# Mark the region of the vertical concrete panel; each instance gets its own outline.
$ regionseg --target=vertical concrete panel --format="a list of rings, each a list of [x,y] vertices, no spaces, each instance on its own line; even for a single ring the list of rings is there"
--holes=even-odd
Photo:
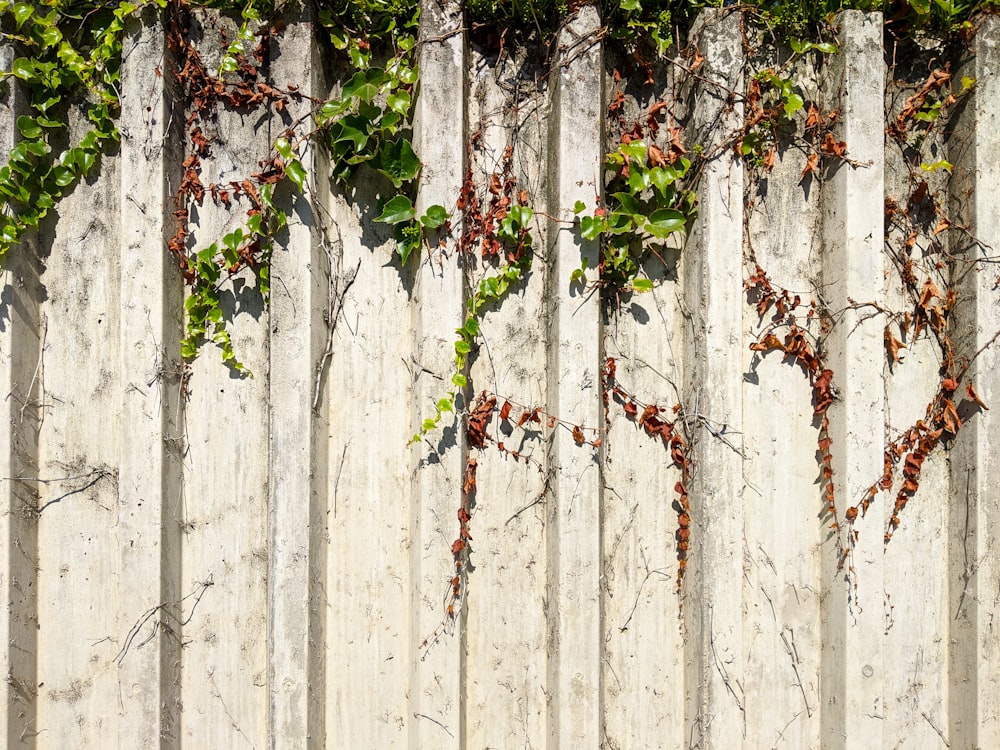
[[[267,312],[247,269],[221,284],[220,295],[237,355],[255,377],[242,376],[223,363],[218,347],[207,343],[192,364],[185,414],[188,442],[185,467],[182,522],[184,530],[181,593],[188,597],[183,608],[182,692],[184,709],[181,717],[182,745],[235,748],[266,745],[268,720],[267,591],[269,568],[268,492],[269,406]],[[258,161],[270,153],[272,146],[267,121],[220,109],[215,121],[199,123],[212,144],[210,157],[202,159],[201,180],[205,185],[243,179],[258,168]],[[245,222],[245,208],[231,212],[216,206],[208,198],[191,212],[197,219],[188,248],[199,251]],[[209,70],[217,68],[223,49],[216,25],[233,31],[233,22],[208,10],[196,14],[192,31]],[[186,139],[185,153],[191,153],[190,139]]]
[[[38,618],[37,587],[38,550],[37,543],[37,483],[32,480],[38,477],[38,430],[41,413],[39,402],[38,369],[44,323],[37,306],[43,290],[40,282],[37,237],[33,231],[4,258],[0,303],[0,392],[4,397],[4,412],[0,424],[0,574],[0,641],[5,682],[0,709],[0,738],[9,747],[37,748],[38,727],[36,713],[37,685],[36,659]],[[9,81],[0,92],[0,157],[4,162],[19,138],[14,121],[28,106],[17,84]],[[0,44],[0,70],[10,70],[16,52],[10,43]]]
[[[508,449],[529,458],[517,460],[492,447],[475,453],[477,474],[467,598],[464,603],[467,655],[463,666],[466,684],[466,747],[545,746],[546,699],[545,534],[546,504],[552,501],[546,490],[544,433],[529,422],[527,431],[513,427],[523,410],[546,405],[546,339],[538,333],[546,318],[547,304],[543,295],[544,259],[536,256],[525,282],[513,285],[504,302],[484,308],[480,328],[481,345],[470,360],[470,394],[497,393],[499,408],[507,398],[512,400],[511,420],[504,424],[495,419],[488,431]],[[481,133],[471,152],[471,175],[486,206],[492,198],[487,188],[494,173],[501,173],[505,150],[512,145],[512,178],[531,195],[530,204],[537,212],[545,209],[548,90],[533,87],[535,68],[524,59],[533,57],[530,49],[498,62],[493,51],[471,51],[469,66],[471,70],[467,133]],[[498,273],[502,261],[482,259],[477,249],[461,258],[470,289],[477,289],[481,278]],[[531,226],[535,252],[546,248],[545,220],[537,215]],[[458,536],[456,519],[451,538]]]
[[[416,499],[411,509],[410,636],[409,741],[412,746],[458,747],[465,730],[461,656],[464,640],[460,625],[428,650],[421,647],[427,637],[441,627],[445,612],[444,598],[455,569],[449,542],[455,538],[456,513],[460,506],[465,453],[465,431],[458,419],[451,426],[445,418],[439,431],[410,455]],[[458,2],[423,2],[421,6],[420,44],[418,58],[422,84],[414,115],[414,145],[423,165],[417,207],[418,216],[430,205],[454,206],[464,177],[466,61],[462,13]],[[415,383],[410,423],[415,432],[426,417],[434,415],[434,404],[452,389],[450,381],[453,366],[455,330],[464,322],[463,276],[453,243],[441,247],[433,244],[421,252],[412,295],[415,369],[423,371]]]
[[[947,727],[947,653],[948,630],[947,563],[948,547],[942,534],[947,524],[948,504],[939,500],[949,495],[948,456],[945,450],[934,450],[922,464],[918,490],[900,516],[900,526],[884,549],[885,634],[884,647],[885,738],[905,736],[922,748],[941,744],[939,733]],[[930,194],[947,191],[947,171],[929,172],[920,168],[920,161],[933,161],[943,150],[948,128],[940,120],[933,129],[917,122],[899,140],[887,131],[883,155],[885,205],[898,207],[908,213],[913,225],[907,225],[900,216],[886,212],[882,254],[885,260],[883,307],[901,314],[914,312],[914,289],[908,289],[900,271],[906,260],[910,261],[917,294],[928,278],[944,289],[948,279],[939,242],[948,235],[935,237],[923,217],[925,207],[910,199],[920,182],[926,180]],[[940,388],[942,355],[938,339],[930,329],[916,336],[901,333],[899,323],[883,317],[880,322],[908,345],[899,362],[894,362],[883,345],[882,387],[885,394],[885,439],[894,440],[926,416],[928,406]],[[927,79],[929,71],[941,67],[935,51],[896,50],[892,84],[887,87],[884,122],[892,122]],[[886,531],[886,518],[870,516],[856,526],[862,534],[877,535]],[[893,504],[903,482],[901,463],[893,486],[886,496],[888,510]]]
[[[109,746],[117,741],[117,714],[107,710],[106,696],[116,694],[118,684],[114,657],[118,650],[117,583],[119,549],[118,522],[120,371],[120,160],[110,153],[59,203],[58,216],[50,214],[39,229],[40,251],[44,261],[43,338],[38,365],[38,398],[40,413],[38,480],[38,543],[45,559],[39,561],[38,588],[38,723],[47,743],[64,746]],[[70,108],[67,138],[76,143],[90,128],[82,109]]]
[[[166,250],[165,237],[172,228],[170,183],[177,184],[182,158],[178,149],[182,135],[171,107],[170,76],[156,74],[168,68],[161,14],[150,11],[132,24],[124,44],[122,77],[121,176],[118,209],[121,215],[120,340],[120,449],[117,508],[118,571],[128,571],[118,579],[118,618],[115,636],[119,708],[117,747],[179,748],[180,678],[179,604],[181,530],[179,524],[180,472],[184,447],[181,420],[181,367],[178,354],[181,329],[182,278]]]
[[[686,357],[684,408],[690,419],[699,422],[693,447],[694,473],[691,488],[692,538],[683,600],[688,638],[686,658],[687,724],[691,744],[709,748],[740,748],[746,733],[742,615],[744,489],[742,449],[743,412],[742,375],[734,365],[743,361],[743,166],[728,145],[719,145],[742,125],[743,52],[739,14],[721,10],[700,15],[691,34],[705,58],[702,74],[706,80],[695,101],[692,118],[697,139],[709,155],[699,186],[699,215],[684,253],[685,302],[692,315]],[[730,436],[726,439],[713,435],[713,431]]]
[[[950,464],[952,487],[948,528],[951,557],[949,581],[951,624],[950,647],[949,739],[952,747],[991,747],[1000,744],[998,689],[1000,681],[1000,650],[993,632],[1000,568],[996,552],[1000,509],[996,489],[997,406],[1000,402],[1000,361],[993,338],[1000,329],[1000,314],[996,304],[995,266],[982,261],[1000,248],[1000,221],[996,209],[996,191],[1000,181],[1000,25],[996,18],[986,18],[972,45],[972,58],[956,71],[956,77],[973,76],[977,83],[958,120],[948,157],[954,164],[952,204],[953,217],[970,231],[956,241],[954,279],[959,286],[959,304],[956,309],[956,344],[961,356],[972,360],[967,376],[991,411],[977,413],[959,432]]]
[[[378,214],[369,179],[359,178],[349,198],[336,194],[329,199],[330,231],[327,240],[337,266],[331,365],[322,398],[329,403],[329,485],[325,524],[327,545],[326,726],[328,747],[372,746],[391,748],[407,746],[407,696],[409,689],[409,587],[410,472],[406,444],[413,432],[407,416],[412,395],[411,372],[417,372],[409,342],[386,337],[385,331],[412,331],[408,294],[413,275],[400,275],[385,225],[371,223]]]
[[[864,490],[881,475],[884,446],[885,415],[883,322],[852,306],[852,300],[880,303],[884,292],[883,219],[884,89],[881,15],[849,11],[838,16],[840,54],[832,60],[827,82],[828,107],[841,107],[842,136],[858,166],[840,165],[824,186],[824,287],[833,311],[845,311],[828,337],[829,362],[840,397],[830,408],[834,481],[841,508],[858,503]],[[878,495],[870,508],[847,565],[853,569],[845,585],[845,572],[837,572],[838,554],[828,548],[823,556],[825,585],[832,585],[823,607],[823,648],[821,675],[823,741],[831,747],[866,748],[882,746],[885,707],[883,573],[884,499]]]
[[[611,750],[639,747],[683,747],[687,741],[684,724],[684,683],[676,677],[684,670],[683,634],[677,583],[678,565],[675,534],[678,529],[675,486],[683,477],[673,464],[669,448],[659,436],[650,435],[625,414],[622,403],[613,397],[609,405],[603,465],[602,540],[603,656],[603,714],[602,743]],[[682,284],[679,273],[684,248],[657,248],[666,265],[650,253],[642,271],[658,284],[651,292],[622,297],[618,305],[612,300],[603,334],[605,356],[616,358],[616,381],[641,401],[667,410],[663,419],[677,419],[669,409],[682,401],[684,354]],[[635,118],[641,118],[655,103],[668,102],[669,117],[679,124],[686,120],[672,65],[658,74],[647,100],[645,86],[635,94]],[[606,49],[604,101],[612,101],[613,70],[626,68],[628,60],[614,59]],[[693,147],[692,133],[685,128],[680,136],[687,149]],[[617,145],[612,133],[605,135],[605,152],[611,152]],[[662,131],[657,143],[664,148],[669,135]],[[635,89],[626,86],[627,99]]]
[[[345,190],[326,185],[322,221],[325,247],[334,263],[330,370],[320,395],[329,408],[328,484],[325,526],[327,546],[326,729],[328,747],[370,746],[402,749],[410,745],[408,729],[416,720],[409,709],[412,662],[427,650],[417,642],[411,618],[411,554],[414,493],[410,459],[423,448],[406,444],[414,432],[411,422],[416,380],[430,378],[442,386],[445,373],[433,378],[414,355],[414,309],[411,303],[417,257],[401,268],[389,225],[373,222],[380,212],[379,193],[388,184],[372,172],[360,173]],[[443,617],[445,581],[440,582],[437,613]],[[436,545],[447,550],[447,538],[440,536]]]
[[[330,302],[331,249],[324,243],[322,203],[328,191],[316,189],[330,171],[319,150],[307,143],[298,154],[310,177],[306,194],[295,194],[291,184],[278,195],[290,218],[287,235],[272,257],[272,294],[270,304],[270,446],[269,523],[270,527],[269,624],[268,644],[270,711],[269,729],[272,748],[323,748],[325,741],[324,624],[327,610],[322,541],[326,504],[326,475],[327,403],[319,397],[320,381],[331,373],[319,369],[328,330],[323,318]],[[304,95],[324,99],[326,92],[314,37],[312,10],[308,7],[289,21],[273,52],[271,75],[278,86],[297,85]],[[308,113],[311,100],[293,103],[281,120],[272,119],[270,136],[273,142],[289,124]],[[328,359],[324,367],[336,367]]]
[[[600,745],[602,714],[601,520],[602,504],[601,449],[577,444],[565,422],[550,435],[549,463],[552,495],[547,522],[548,586],[546,612],[549,621],[548,746],[563,748],[594,747]],[[593,212],[603,161],[603,55],[599,36],[600,19],[594,6],[585,6],[563,26],[557,37],[549,141],[550,214],[559,222],[571,219],[572,207],[580,200]],[[546,285],[549,306],[547,387],[548,411],[566,422],[589,429],[602,426],[601,375],[601,315],[599,294],[570,281],[572,273],[585,258],[593,281],[599,258],[599,242],[582,240],[578,228],[553,222],[548,246],[549,264]]]
[[[788,328],[774,329],[775,307],[759,316],[754,295],[745,294],[743,308],[745,340],[743,351],[744,438],[746,488],[744,492],[745,565],[743,626],[748,747],[802,748],[819,746],[819,632],[821,555],[836,553],[824,543],[830,533],[822,519],[824,508],[817,458],[820,418],[815,416],[810,378],[803,366],[775,351],[763,354],[751,351],[747,344],[773,332],[783,339]],[[749,177],[745,244],[748,260],[747,273],[753,273],[758,262],[775,286],[801,297],[801,306],[790,311],[797,325],[807,330],[813,348],[819,347],[820,321],[808,318],[810,302],[822,296],[819,268],[822,215],[819,200],[821,188],[818,179],[800,179],[808,155],[801,150],[779,145],[773,169]],[[808,102],[818,98],[814,60],[806,59],[785,70]],[[766,58],[752,60],[754,69],[767,69],[788,56],[783,49]]]
[[[609,748],[654,747],[683,747],[687,738],[684,727],[684,683],[678,676],[684,672],[684,643],[677,580],[675,485],[682,480],[681,472],[672,465],[668,448],[625,416],[620,403],[612,402],[605,446],[602,524],[603,567],[602,576],[604,661],[602,742]],[[675,418],[668,409],[680,401],[678,390],[682,387],[679,371],[683,349],[679,324],[683,317],[677,307],[678,285],[675,280],[633,299],[627,309],[620,310],[605,328],[605,355],[617,357],[617,381],[642,401],[667,409],[665,418]]]

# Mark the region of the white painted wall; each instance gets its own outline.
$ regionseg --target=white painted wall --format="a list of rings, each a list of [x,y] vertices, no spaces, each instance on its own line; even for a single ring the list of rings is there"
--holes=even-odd
[[[310,194],[291,203],[287,243],[274,254],[271,307],[243,310],[232,324],[235,346],[256,377],[234,378],[210,347],[194,362],[185,391],[177,358],[183,285],[165,251],[182,146],[160,30],[150,15],[128,40],[122,76],[122,145],[5,264],[0,304],[0,585],[0,640],[5,688],[0,727],[7,748],[323,748],[987,748],[1000,746],[1000,651],[993,633],[997,588],[994,410],[973,415],[951,448],[927,459],[921,486],[888,548],[881,541],[893,494],[881,493],[858,528],[856,591],[845,583],[823,508],[810,387],[800,368],[748,350],[767,327],[746,300],[744,254],[750,246],[777,284],[819,299],[839,316],[825,348],[840,397],[828,413],[840,513],[881,475],[883,446],[921,415],[938,382],[934,346],[912,341],[906,363],[889,368],[882,343],[884,319],[853,303],[903,304],[883,242],[883,199],[906,191],[905,156],[885,143],[883,101],[899,101],[897,87],[886,90],[880,16],[841,15],[841,52],[817,67],[804,60],[795,73],[812,96],[841,111],[842,135],[857,166],[843,166],[803,189],[801,151],[782,151],[764,189],[726,149],[702,175],[699,215],[685,245],[649,272],[662,283],[608,311],[568,279],[597,249],[564,224],[576,199],[594,206],[605,152],[604,116],[617,64],[593,35],[600,21],[590,7],[560,31],[552,73],[510,105],[512,79],[532,80],[533,60],[518,49],[500,62],[468,43],[454,7],[427,4],[415,142],[425,163],[420,203],[453,206],[465,172],[488,179],[517,125],[514,176],[535,196],[537,257],[527,283],[482,317],[482,345],[471,361],[469,399],[484,390],[587,427],[602,427],[600,448],[578,447],[566,427],[490,432],[532,461],[479,451],[472,566],[457,622],[445,617],[468,445],[453,424],[410,449],[405,443],[449,387],[452,344],[468,292],[490,268],[448,246],[399,269],[385,226],[372,223],[371,185],[361,179],[346,195],[325,180],[322,151],[309,151]],[[969,232],[950,242],[946,267],[961,293],[954,336],[962,355],[973,355],[1000,330],[993,270],[963,261],[1000,242],[994,197],[1000,186],[1000,23],[982,27],[958,73],[979,81],[940,148],[955,165],[950,204]],[[755,70],[774,64],[744,46],[738,16],[721,12],[704,15],[693,33],[705,61],[695,81],[664,66],[653,85],[628,88],[628,108],[669,99],[689,145],[710,148],[742,117],[740,93]],[[692,544],[682,594],[676,594],[674,485],[681,477],[663,446],[643,433],[612,402],[605,427],[600,372],[608,355],[618,359],[618,380],[645,402],[685,406],[692,447]],[[324,97],[334,83],[305,14],[288,25],[270,75]],[[284,126],[227,113],[220,120],[211,174],[250,172]],[[969,372],[986,404],[1000,408],[997,352],[989,347]],[[23,102],[13,87],[0,102],[0,153],[12,147]],[[194,235],[203,244],[219,237],[235,219],[205,204]],[[328,368],[318,382],[315,370],[327,345],[331,290],[337,313]]]

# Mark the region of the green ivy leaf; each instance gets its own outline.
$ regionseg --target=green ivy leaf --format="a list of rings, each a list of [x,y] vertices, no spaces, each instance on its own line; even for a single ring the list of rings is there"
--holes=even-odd
[[[420,241],[419,237],[405,236],[397,240],[396,251],[400,256],[402,265],[405,266],[412,252],[420,247]]]
[[[32,6],[26,3],[18,3],[14,5],[13,11],[16,25],[19,30],[28,19],[33,14],[34,10]]]
[[[449,216],[447,210],[442,206],[437,204],[428,207],[425,213],[420,219],[422,225],[430,229],[435,229],[441,226],[448,221]]]
[[[293,155],[290,142],[285,137],[279,137],[275,142],[275,148],[281,158],[287,161],[293,158]]]
[[[479,335],[479,321],[474,317],[468,317],[462,328],[457,331],[459,333],[469,339],[473,339]]]
[[[45,47],[50,47],[59,44],[63,37],[61,32],[55,25],[44,28],[41,34],[41,38]]]
[[[373,220],[381,223],[396,224],[409,221],[415,217],[416,213],[412,203],[408,197],[400,194],[395,196],[384,205],[382,213]]]
[[[530,222],[534,215],[533,209],[527,206],[520,205],[516,205],[511,207],[508,214],[513,220],[519,224],[522,229]]]
[[[402,139],[385,144],[379,151],[375,163],[376,168],[390,179],[396,189],[416,178],[420,170],[421,164],[408,140]]]
[[[352,144],[355,151],[359,152],[366,146],[368,139],[368,135],[360,130],[344,123],[337,123],[339,132],[334,132],[333,143],[348,142]]]
[[[673,209],[658,209],[649,215],[646,226],[646,230],[655,237],[664,238],[675,232],[683,229],[685,224],[685,218],[683,214]]]
[[[414,67],[405,67],[400,69],[399,74],[400,81],[408,85],[413,85],[417,83],[419,77],[417,69]]]
[[[628,214],[636,215],[642,213],[638,200],[631,193],[621,192],[611,194],[611,198],[618,201],[621,211]]]
[[[52,168],[51,172],[55,184],[61,187],[66,187],[74,182],[75,176],[71,170],[61,165],[57,165]]]
[[[603,218],[598,217],[585,216],[581,218],[581,234],[584,239],[591,240],[598,239],[606,227],[607,223]]]
[[[304,191],[307,175],[306,171],[298,159],[294,159],[285,164],[285,173],[292,182],[296,185],[300,192]]]
[[[671,194],[670,187],[676,180],[676,170],[659,167],[653,167],[649,173],[650,179],[653,185],[662,198],[668,201]]]
[[[411,98],[409,93],[405,90],[401,90],[397,93],[388,95],[386,99],[386,103],[390,110],[398,113],[403,116],[407,114],[411,105]]]
[[[794,113],[803,108],[804,104],[803,98],[799,95],[791,92],[784,100],[783,105],[786,117],[791,117]]]
[[[639,167],[633,164],[629,174],[628,183],[630,192],[636,195],[640,194],[651,185],[651,178],[648,170]]]
[[[653,291],[652,290],[654,286],[652,280],[641,278],[636,278],[632,280],[632,286],[636,291],[643,292]]]
[[[22,57],[15,59],[12,65],[11,72],[18,78],[27,82],[34,80],[36,76],[34,64],[31,60]]]
[[[341,95],[343,99],[356,98],[365,102],[370,102],[378,95],[380,86],[385,82],[385,72],[380,68],[369,68],[371,69],[358,71],[344,87]]]
[[[27,151],[36,156],[43,156],[49,153],[50,149],[47,143],[41,140],[31,140],[23,142]]]
[[[647,149],[646,144],[642,141],[633,141],[627,144],[624,144],[619,147],[621,153],[630,158],[641,163],[645,161],[647,153]]]

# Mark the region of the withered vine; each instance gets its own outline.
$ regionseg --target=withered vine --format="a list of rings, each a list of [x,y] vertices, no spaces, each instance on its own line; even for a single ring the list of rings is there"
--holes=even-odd
[[[30,112],[15,119],[20,138],[0,172],[0,258],[11,250],[99,161],[102,153],[116,141],[122,44],[127,21],[149,6],[163,13],[172,61],[167,71],[183,92],[186,145],[182,179],[174,197],[175,230],[167,245],[188,287],[182,355],[189,360],[210,340],[233,369],[246,374],[232,343],[220,294],[229,279],[248,274],[265,301],[270,291],[269,267],[276,240],[289,219],[274,197],[280,186],[310,195],[309,146],[325,148],[333,180],[346,186],[364,166],[382,175],[377,221],[392,226],[398,262],[405,266],[430,239],[453,242],[466,257],[475,254],[491,269],[473,287],[457,337],[450,385],[412,439],[417,442],[457,411],[483,314],[526,278],[534,258],[537,215],[532,194],[515,177],[510,143],[483,185],[469,171],[453,206],[431,205],[419,216],[414,203],[421,167],[410,132],[419,76],[416,62],[418,5],[411,0],[320,3],[318,17],[328,41],[351,73],[331,98],[320,99],[267,80],[270,43],[281,31],[280,9],[268,2],[241,4],[238,26],[217,25],[221,63],[211,69],[191,40],[192,5],[186,0],[111,1],[49,0],[0,5],[0,37],[19,51],[3,80],[16,79],[27,95]],[[969,409],[956,401],[963,392],[973,409],[987,408],[967,377],[971,360],[958,354],[951,338],[957,291],[941,273],[947,262],[915,259],[914,247],[928,256],[947,253],[938,237],[965,230],[948,214],[940,180],[953,166],[935,154],[934,140],[960,99],[976,86],[972,78],[954,82],[948,66],[937,67],[892,115],[886,129],[909,167],[910,192],[903,201],[886,200],[886,246],[910,309],[895,311],[873,305],[885,318],[886,357],[899,366],[908,345],[926,332],[939,347],[941,382],[923,417],[891,441],[884,455],[884,472],[840,518],[835,497],[828,410],[835,399],[834,373],[824,360],[823,338],[835,323],[830,311],[779,286],[749,248],[746,257],[748,298],[768,328],[750,348],[761,355],[778,350],[809,378],[818,430],[817,450],[825,515],[840,535],[842,563],[849,566],[861,518],[878,492],[899,485],[883,539],[888,544],[918,486],[926,456],[957,434]],[[625,116],[625,94],[617,87],[608,106],[610,141],[597,209],[571,206],[580,237],[601,242],[596,290],[609,305],[655,286],[643,273],[643,258],[677,248],[697,210],[698,179],[707,157],[733,149],[757,179],[772,170],[780,147],[794,142],[804,155],[801,180],[819,179],[828,165],[851,164],[850,144],[838,138],[839,112],[806,100],[785,64],[755,74],[740,95],[746,116],[742,125],[707,155],[700,144],[688,142],[667,101],[654,102],[634,121]],[[577,445],[600,446],[605,429],[585,426],[495,393],[482,393],[463,414],[470,452],[463,483],[448,614],[453,617],[464,595],[475,504],[477,459],[470,454],[492,448],[515,461],[535,462],[490,434],[490,422],[569,429]],[[606,418],[613,403],[649,437],[660,440],[681,477],[673,489],[678,591],[687,567],[692,524],[688,487],[696,470],[682,425],[683,404],[667,408],[642,401],[617,381],[615,359],[607,358],[602,375]],[[600,33],[620,43],[632,67],[652,80],[653,63],[667,55],[697,8],[720,4],[627,0],[601,6],[608,24]],[[223,183],[202,181],[202,162],[212,155],[211,124],[223,110],[285,114],[287,124],[253,172]],[[862,2],[850,6],[885,12],[890,36],[936,32],[965,40],[975,31],[975,15],[993,4],[911,1],[894,4]],[[750,19],[783,33],[791,58],[837,52],[826,31],[835,4],[775,3],[745,10]],[[522,33],[550,41],[552,11],[573,12],[577,2],[468,0],[472,30],[502,49],[515,19]],[[191,211],[207,202],[240,214],[239,226],[202,248],[191,246]],[[68,130],[68,107],[84,102],[90,127],[74,145],[55,155],[52,144]],[[695,74],[704,60],[697,48],[688,47],[683,68]],[[452,212],[461,217],[461,231],[451,237]],[[585,263],[571,280],[587,284]],[[818,319],[818,335],[807,327]]]

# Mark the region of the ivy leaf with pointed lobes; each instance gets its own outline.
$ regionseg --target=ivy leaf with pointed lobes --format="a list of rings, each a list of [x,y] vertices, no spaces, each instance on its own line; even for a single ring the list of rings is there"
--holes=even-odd
[[[800,95],[793,93],[789,93],[782,104],[786,117],[790,118],[793,114],[804,107],[804,100]]]
[[[378,151],[374,164],[381,173],[388,177],[397,189],[401,187],[403,183],[413,180],[419,173],[421,164],[408,140],[401,139],[394,142],[387,143]]]
[[[371,68],[366,71],[358,71],[348,83],[344,85],[341,96],[344,99],[355,97],[363,101],[370,101],[378,95],[379,87],[385,82],[385,72],[380,68]]]
[[[659,238],[666,238],[671,234],[684,228],[686,221],[684,215],[678,211],[673,209],[658,209],[650,214],[645,229],[653,236]]]
[[[396,93],[388,95],[386,103],[391,110],[403,116],[407,114],[411,105],[411,98],[409,93],[404,90],[401,90]]]
[[[396,195],[385,204],[382,212],[374,221],[382,223],[397,224],[412,220],[417,215],[412,203],[408,197],[404,195]]]
[[[449,217],[447,210],[442,206],[437,204],[428,207],[424,214],[420,219],[421,224],[428,229],[435,229],[441,226],[447,222]]]

